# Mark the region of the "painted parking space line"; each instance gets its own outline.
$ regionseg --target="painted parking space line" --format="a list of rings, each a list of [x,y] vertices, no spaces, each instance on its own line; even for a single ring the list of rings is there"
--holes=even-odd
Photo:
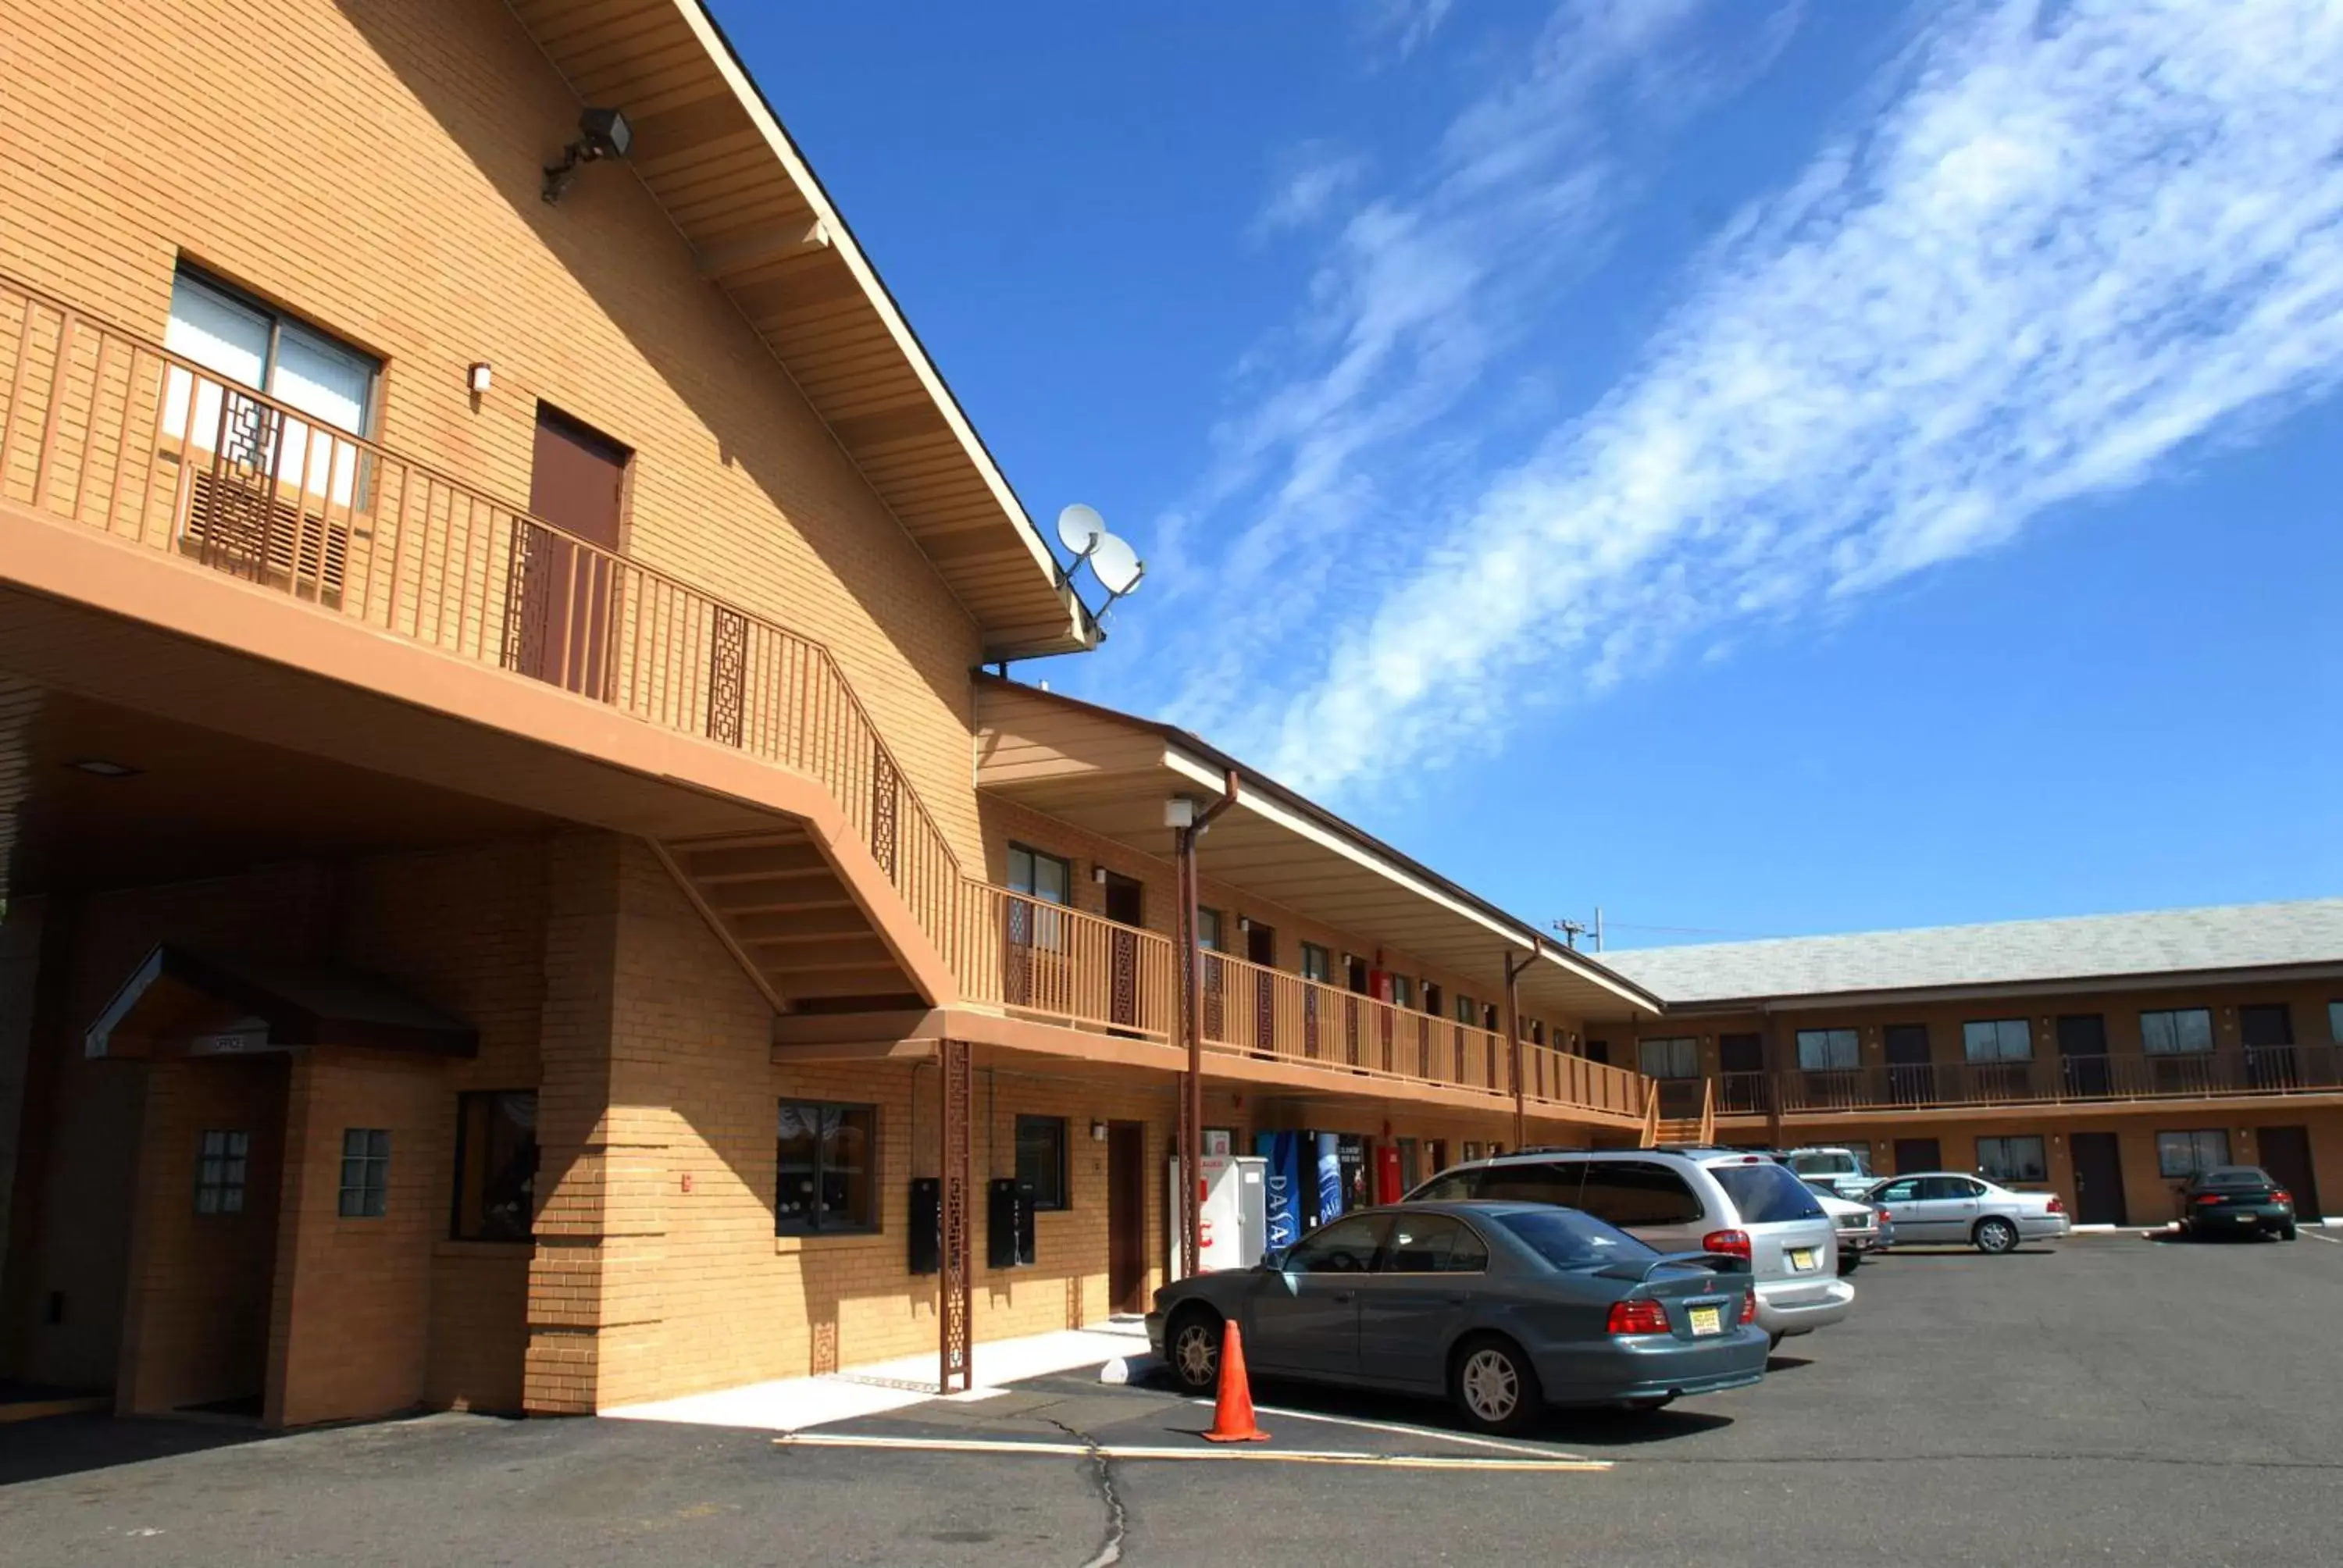
[[[1423,1438],[1507,1453],[1546,1459],[1588,1461],[1588,1456],[1544,1447],[1469,1435],[1433,1428],[1328,1414],[1288,1407],[1255,1405],[1258,1415],[1310,1421],[1392,1434]],[[1192,1397],[1189,1402],[1206,1407],[1213,1406],[1214,1400]]]
[[[1384,1455],[1357,1451],[1296,1451],[1176,1448],[1034,1441],[877,1436],[792,1432],[772,1439],[775,1447],[849,1449],[1096,1458],[1120,1462],[1262,1462],[1390,1469],[1603,1473],[1614,1469],[1612,1462],[1573,1458]]]
[[[2343,1245],[2343,1239],[2321,1233],[2319,1230],[2313,1229],[2303,1231],[2312,1239],[2338,1245]]]

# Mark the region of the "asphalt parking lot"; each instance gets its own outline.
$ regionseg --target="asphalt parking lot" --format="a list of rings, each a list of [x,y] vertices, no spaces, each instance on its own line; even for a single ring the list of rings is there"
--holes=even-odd
[[[777,1445],[768,1434],[609,1422],[514,1422],[447,1415],[251,1442],[232,1428],[67,1419],[0,1428],[0,1555],[14,1563],[628,1563],[1085,1564],[1488,1563],[1655,1560],[1727,1563],[2303,1563],[2335,1560],[2332,1500],[2343,1472],[2343,1361],[2334,1323],[2343,1288],[2343,1241],[2308,1231],[2298,1243],[2183,1244],[2097,1236],[1996,1259],[1953,1251],[1898,1253],[1860,1271],[1857,1314],[1845,1325],[1785,1346],[1765,1384],[1639,1419],[1558,1417],[1519,1453],[1453,1440],[1438,1407],[1277,1387],[1257,1389],[1276,1452],[1382,1455],[1373,1464],[1271,1459],[1099,1461],[1085,1445],[1195,1451],[1211,1412],[1168,1391],[1051,1377],[979,1402],[932,1403],[816,1435],[969,1442],[1051,1442],[1080,1451],[1039,1454]],[[1544,1455],[1609,1462],[1609,1469],[1405,1468],[1392,1460],[1508,1462]]]

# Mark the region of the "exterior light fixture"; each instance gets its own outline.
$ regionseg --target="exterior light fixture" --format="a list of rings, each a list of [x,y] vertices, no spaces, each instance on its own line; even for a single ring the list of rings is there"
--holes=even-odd
[[[1196,814],[1196,804],[1192,799],[1182,796],[1166,799],[1164,822],[1166,827],[1175,829],[1187,829],[1194,824]]]
[[[488,361],[475,362],[468,367],[467,378],[468,389],[474,396],[483,395],[489,391],[492,386],[492,367]]]
[[[579,165],[607,158],[625,158],[631,146],[631,126],[621,111],[616,108],[588,108],[580,115],[579,137],[566,148],[560,163],[545,167],[541,196],[548,205],[557,204],[568,188]]]
[[[74,760],[67,765],[73,769],[103,778],[116,779],[136,776],[144,770],[137,767],[118,761],[101,758],[91,758]]]
[[[1093,1141],[1102,1142],[1107,1141],[1109,1134],[1107,1123],[1102,1121],[1093,1121],[1091,1124],[1091,1135]]]

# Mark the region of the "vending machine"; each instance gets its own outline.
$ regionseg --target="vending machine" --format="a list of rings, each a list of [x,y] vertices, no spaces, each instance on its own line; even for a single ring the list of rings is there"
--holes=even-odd
[[[1202,1194],[1199,1271],[1211,1272],[1251,1268],[1262,1260],[1268,1238],[1268,1161],[1260,1156],[1206,1155],[1199,1161],[1199,1181]],[[1180,1161],[1172,1159],[1165,1190],[1171,1200],[1167,1228],[1167,1281],[1181,1278],[1182,1223]]]

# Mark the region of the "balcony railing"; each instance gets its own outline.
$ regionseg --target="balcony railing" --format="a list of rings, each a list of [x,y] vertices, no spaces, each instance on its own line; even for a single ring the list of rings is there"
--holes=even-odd
[[[954,855],[827,648],[762,617],[567,533],[477,487],[325,424],[39,291],[0,276],[0,497],[156,553],[171,554],[287,594],[348,620],[472,662],[528,674],[658,726],[713,740],[817,779],[826,786],[919,920],[942,948],[957,930],[961,871]]]
[[[1919,1110],[2035,1103],[2078,1103],[2343,1092],[2343,1046],[2308,1044],[2234,1049],[2212,1052],[2165,1055],[2072,1055],[1991,1063],[1951,1062],[1874,1065],[1850,1069],[1721,1075],[1716,1081],[1719,1115],[1792,1114],[1876,1110]]]

